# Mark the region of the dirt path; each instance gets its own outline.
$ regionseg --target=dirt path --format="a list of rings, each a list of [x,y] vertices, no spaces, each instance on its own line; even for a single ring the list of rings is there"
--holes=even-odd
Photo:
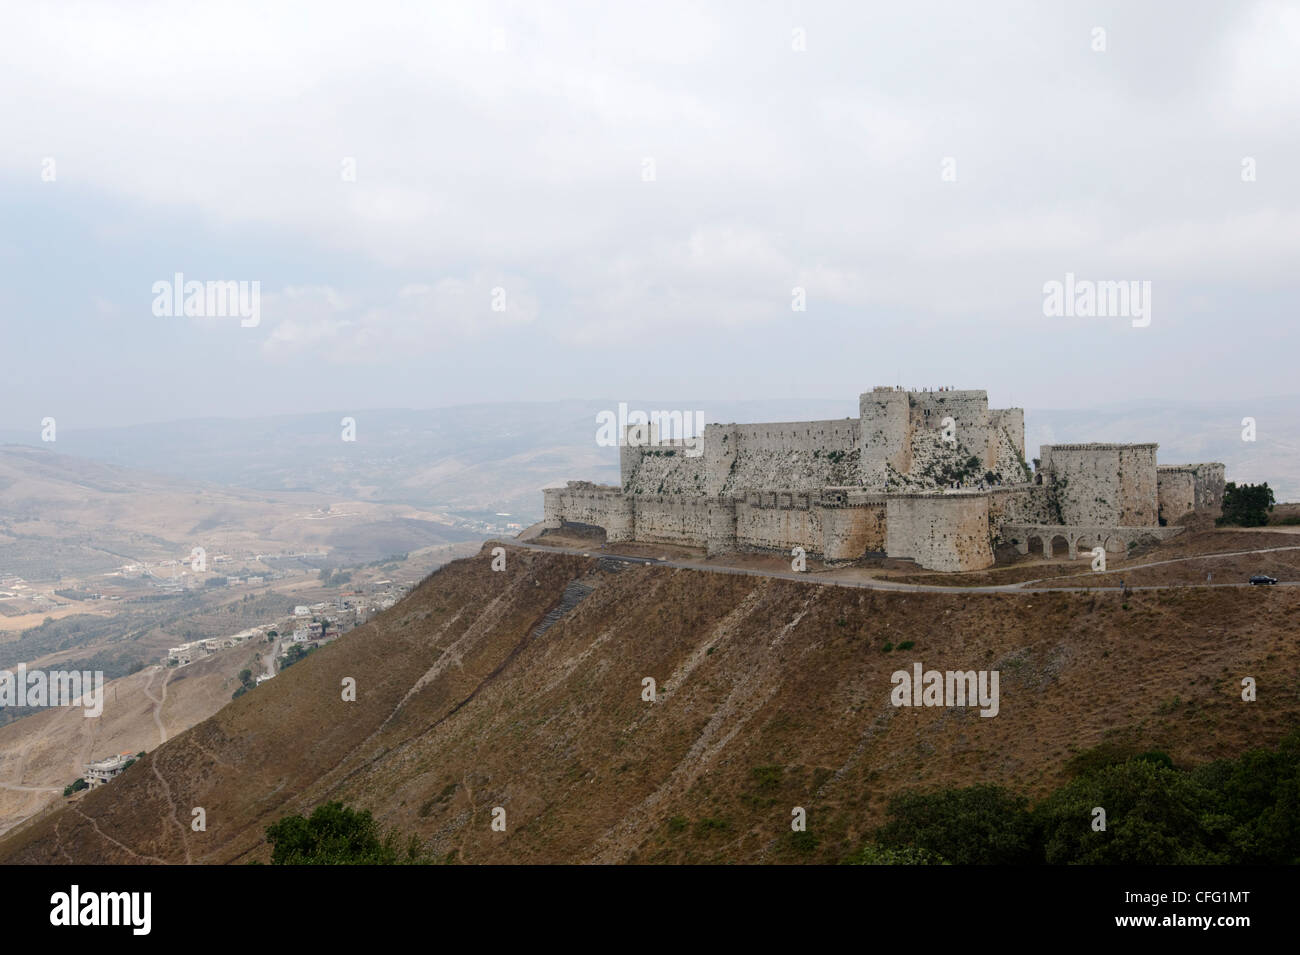
[[[0,788],[17,791],[28,792],[63,792],[62,787],[57,787],[27,786],[8,783],[0,782]]]
[[[758,576],[865,589],[936,593],[1006,593],[1028,595],[1055,592],[1123,592],[1120,586],[1076,586],[1032,587],[1028,586],[1059,579],[1074,579],[1081,575],[1065,575],[1027,580],[1008,584],[964,587],[901,583],[878,578],[852,579],[827,577],[814,573],[720,566],[693,561],[632,557],[602,552],[600,547],[582,548],[550,547],[530,542],[514,540],[513,545],[541,552],[555,552],[581,556],[595,556],[632,563],[737,575]],[[1195,555],[1115,568],[1106,573],[1126,573],[1147,567],[1211,558],[1300,550],[1300,545],[1224,553]],[[1252,585],[1244,583],[1146,585],[1128,587],[1128,591],[1142,591],[1176,589],[1192,586],[1221,587],[1247,587]],[[1284,581],[1274,586],[1300,586],[1300,582]]]
[[[1300,550],[1300,545],[1288,546],[1187,556],[1124,566],[1103,573],[1126,573],[1147,568],[1182,563],[1190,561]],[[1073,575],[1059,575],[1021,582],[1018,586],[1058,579],[1070,579]],[[1173,585],[1152,585],[1140,589],[1161,589],[1192,585],[1182,584]],[[1249,584],[1237,583],[1213,585],[1215,586],[1249,586]],[[1279,585],[1288,585],[1290,582],[1280,582]],[[1070,588],[1074,589],[1098,589],[1096,588]]]
[[[193,863],[188,837],[188,831],[181,820],[169,785],[154,761],[152,767],[154,776],[162,786],[165,799],[168,805],[171,817],[181,832],[181,841],[185,854],[186,865]]]
[[[73,806],[73,811],[87,821],[98,835],[106,841],[126,852],[137,859],[142,859],[152,862],[165,865],[170,864],[165,860],[160,858],[139,853],[103,832],[94,818],[85,814],[78,806]]]
[[[165,703],[167,694],[167,686],[174,672],[173,669],[160,667],[166,674],[162,685],[160,698],[154,696],[150,689],[155,675],[151,674],[148,683],[142,688],[145,695],[154,703],[153,718],[158,729],[160,738],[159,745],[166,742],[168,737],[161,716],[162,707]]]

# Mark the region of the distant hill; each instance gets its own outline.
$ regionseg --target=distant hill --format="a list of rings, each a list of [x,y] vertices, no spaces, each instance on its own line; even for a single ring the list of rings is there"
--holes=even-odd
[[[187,558],[193,546],[203,546],[212,556],[225,549],[272,552],[330,549],[336,563],[362,562],[423,547],[481,538],[442,513],[408,506],[360,502],[340,507],[339,497],[317,492],[266,491],[224,486],[214,481],[178,473],[163,475],[144,468],[64,453],[66,445],[61,439],[55,446],[0,446],[0,574],[16,574],[27,579],[50,579],[58,576],[103,574],[131,562]]]

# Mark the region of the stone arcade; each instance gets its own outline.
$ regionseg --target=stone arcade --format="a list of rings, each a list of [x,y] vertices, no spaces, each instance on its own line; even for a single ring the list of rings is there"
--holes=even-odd
[[[544,490],[544,527],[557,528],[568,522],[603,528],[610,542],[635,541],[706,547],[709,555],[733,551],[788,551],[797,546],[828,561],[847,561],[871,555],[912,560],[924,568],[968,572],[993,565],[996,545],[1011,542],[1024,554],[1034,545],[1049,557],[1059,539],[1072,559],[1098,546],[1122,554],[1132,541],[1173,536],[1191,514],[1218,513],[1225,484],[1222,463],[1156,466],[1156,444],[1044,444],[1036,472],[1024,459],[1024,409],[990,409],[984,390],[911,391],[879,386],[859,397],[860,418],[812,422],[706,425],[701,455],[696,440],[656,440],[620,447],[621,488],[578,482]]]

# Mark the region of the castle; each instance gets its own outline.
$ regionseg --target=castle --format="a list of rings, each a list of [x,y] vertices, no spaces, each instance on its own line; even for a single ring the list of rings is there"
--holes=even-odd
[[[1044,444],[1034,470],[1024,458],[1024,409],[989,409],[986,390],[910,390],[879,386],[859,398],[860,418],[810,422],[706,425],[702,439],[682,436],[661,439],[653,421],[627,425],[620,448],[621,488],[580,482],[544,489],[544,527],[558,528],[570,522],[602,528],[609,542],[634,541],[705,547],[710,555],[740,550],[790,552],[796,546],[827,561],[848,561],[872,555],[908,559],[927,569],[971,572],[993,565],[996,546],[1013,543],[1023,555],[1034,546],[1050,557],[1063,541],[1070,559],[1100,547],[1122,554],[1135,542],[1172,537],[1191,514],[1217,514],[1225,487],[1222,463],[1157,466],[1157,444]]]

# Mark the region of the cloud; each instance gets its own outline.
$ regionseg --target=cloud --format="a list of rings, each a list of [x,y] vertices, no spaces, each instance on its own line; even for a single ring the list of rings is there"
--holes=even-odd
[[[1124,384],[1150,379],[1110,359],[1111,339],[1079,344],[1068,326],[1042,323],[1041,286],[1064,275],[1160,281],[1159,302],[1228,300],[1206,283],[1234,286],[1233,313],[1266,307],[1240,291],[1295,294],[1300,233],[1300,145],[1291,132],[1300,89],[1300,17],[1294,4],[1181,2],[1048,4],[943,2],[789,5],[576,2],[559,7],[488,0],[461,4],[294,2],[269,5],[238,0],[218,5],[131,3],[12,5],[1,24],[0,85],[17,92],[0,104],[0,194],[30,208],[34,231],[51,221],[102,247],[144,241],[134,232],[162,215],[181,226],[187,247],[147,271],[259,277],[263,285],[262,326],[228,344],[231,361],[276,363],[285,374],[274,386],[295,390],[294,359],[379,368],[387,357],[446,355],[449,343],[464,349],[442,380],[463,382],[475,368],[581,362],[590,387],[624,386],[628,373],[728,385],[705,350],[759,341],[771,330],[795,331],[804,348],[826,335],[839,376],[817,375],[831,394],[857,387],[866,360],[886,362],[891,379],[936,364],[958,340],[1015,370],[1027,392],[1047,395],[1058,385],[1034,353],[1052,347]],[[602,361],[608,347],[673,344],[678,358],[618,368]],[[1194,361],[1202,340],[1164,341],[1154,376]],[[784,379],[788,349],[756,349],[746,358],[766,380]],[[17,274],[0,295],[40,303],[45,295],[37,275]],[[86,267],[82,300],[110,299]],[[1259,371],[1222,376],[1223,387],[1253,387]],[[41,159],[58,159],[58,183],[39,182]],[[526,392],[538,382],[518,373],[499,386]],[[806,288],[808,312],[791,312],[793,287]],[[1258,161],[1258,182],[1241,181],[1241,159]],[[1108,30],[1105,53],[1089,48],[1097,24]],[[507,311],[491,311],[494,287],[506,288]],[[374,370],[367,393],[395,386]],[[791,49],[794,27],[807,34],[806,52]],[[955,160],[956,180],[941,178],[946,157]],[[0,236],[4,262],[19,254]]]
[[[264,353],[273,358],[317,357],[339,364],[383,364],[398,354],[406,358],[432,353],[453,341],[471,340],[501,329],[530,324],[537,318],[537,304],[528,282],[516,277],[480,273],[468,278],[444,278],[432,284],[407,284],[376,304],[367,296],[368,305],[329,286],[291,287],[265,297],[262,312],[271,331],[262,344]]]

